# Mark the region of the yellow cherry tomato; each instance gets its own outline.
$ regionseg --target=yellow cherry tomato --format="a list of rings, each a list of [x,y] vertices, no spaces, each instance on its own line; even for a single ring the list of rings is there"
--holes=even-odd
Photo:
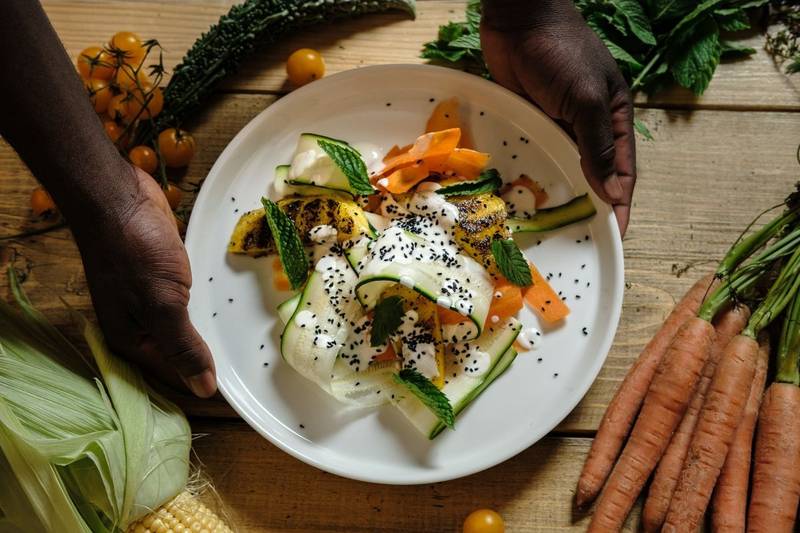
[[[288,77],[291,83],[298,87],[323,77],[325,73],[325,64],[321,55],[315,50],[307,48],[302,48],[292,53],[287,60],[286,68]]]
[[[111,88],[107,80],[91,78],[84,81],[84,85],[89,95],[89,98],[94,108],[97,113],[104,113],[107,109],[112,96]]]
[[[115,84],[122,90],[129,92],[140,86],[151,85],[150,79],[144,68],[139,68],[138,72],[133,66],[126,63],[119,67],[114,77]]]
[[[80,53],[76,61],[79,72],[84,79],[94,78],[106,80],[111,79],[114,73],[116,63],[112,55],[98,46],[93,46],[85,49]]]
[[[32,191],[30,201],[32,212],[37,217],[50,215],[56,212],[56,206],[52,198],[46,190],[41,187],[37,187]]]
[[[182,190],[173,184],[168,182],[167,188],[163,190],[168,202],[170,206],[173,210],[177,209],[180,204],[182,196]]]
[[[111,97],[107,107],[107,114],[110,119],[119,122],[128,122],[132,114],[132,99],[128,93],[124,92]]]
[[[194,155],[196,148],[196,144],[194,138],[186,131],[173,128],[168,128],[160,133],[158,137],[158,144],[159,152],[166,166],[171,167],[183,167],[189,164]]]
[[[103,126],[106,133],[113,142],[116,142],[123,133],[123,128],[115,122],[110,120],[108,120],[103,122]]]
[[[115,34],[111,39],[109,43],[109,47],[112,53],[116,55],[124,62],[137,67],[142,63],[146,53],[145,47],[143,47],[142,42],[138,35],[132,32],[122,31]]]
[[[504,533],[505,529],[504,522],[501,516],[495,511],[488,509],[479,509],[469,514],[464,522],[463,527],[463,533]]]
[[[160,87],[153,88],[151,84],[146,84],[132,90],[131,115],[135,117],[138,115],[140,119],[154,118],[159,115],[163,108],[164,101],[163,98],[163,93]],[[141,114],[138,113],[141,108],[145,107]]]
[[[151,175],[156,171],[158,165],[158,161],[156,153],[151,147],[144,145],[140,145],[130,149],[128,156],[131,163]]]

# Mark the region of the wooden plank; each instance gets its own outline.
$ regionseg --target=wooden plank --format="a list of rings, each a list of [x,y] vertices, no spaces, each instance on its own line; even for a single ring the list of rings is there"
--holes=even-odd
[[[607,362],[595,384],[575,411],[559,427],[560,431],[591,432],[596,428],[604,409],[628,367],[657,328],[674,301],[700,273],[711,269],[713,260],[720,257],[756,212],[780,201],[791,190],[798,171],[795,155],[800,128],[796,113],[699,111],[694,113],[658,110],[642,110],[640,115],[654,133],[656,142],[639,142],[640,178],[635,197],[632,223],[624,243],[628,284],[620,327]],[[61,324],[68,323],[58,296],[85,312],[91,308],[79,258],[66,229],[55,233],[15,242],[0,241],[0,265],[16,254],[18,266],[31,272],[26,286],[34,301]],[[189,168],[186,180],[192,182],[202,179],[221,150],[242,126],[275,99],[264,95],[229,95],[216,99],[192,129],[198,140],[200,152]],[[28,196],[34,182],[11,149],[0,144],[0,236],[15,232],[29,225]],[[193,416],[235,416],[222,401],[210,402],[178,397],[179,403]],[[680,278],[672,271],[689,265],[689,272]],[[5,290],[4,269],[0,276],[1,295]]]
[[[245,62],[241,72],[223,85],[227,92],[285,92],[288,88],[285,81],[284,62],[293,49],[310,47],[320,50],[326,59],[328,74],[375,64],[398,63],[422,63],[419,54],[422,43],[433,39],[440,24],[463,18],[463,0],[419,0],[417,20],[413,21],[400,14],[372,15],[356,20],[338,22],[332,25],[315,27],[290,36]],[[165,64],[168,69],[177,64],[185,51],[203,31],[228,9],[233,0],[201,1],[189,4],[176,2],[86,1],[65,1],[46,0],[44,4],[71,57],[75,57],[86,46],[104,42],[117,30],[132,30],[147,38],[157,38],[165,48]],[[791,79],[781,74],[763,48],[763,35],[742,38],[741,43],[759,50],[753,58],[722,64],[706,93],[699,98],[684,89],[671,89],[651,99],[641,96],[636,101],[642,105],[660,107],[769,109],[800,110],[800,95],[797,78]]]
[[[391,486],[361,483],[328,474],[294,459],[269,443],[243,424],[214,421],[193,424],[193,430],[205,436],[194,440],[194,449],[206,472],[214,483],[235,530],[242,532],[270,531],[275,532],[365,532],[398,533],[432,531],[458,531],[465,516],[473,510],[486,507],[494,509],[503,515],[508,531],[521,532],[584,531],[588,523],[588,517],[572,509],[573,490],[591,440],[578,438],[547,438],[514,458],[490,470],[456,481],[418,486]],[[624,531],[635,531],[639,510],[638,505]]]

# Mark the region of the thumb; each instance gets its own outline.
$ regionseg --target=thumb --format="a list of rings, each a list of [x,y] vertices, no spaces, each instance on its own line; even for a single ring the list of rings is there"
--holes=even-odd
[[[212,396],[217,391],[215,369],[210,350],[190,321],[187,309],[182,306],[176,306],[173,310],[155,324],[152,332],[154,343],[166,363],[174,368],[188,388],[198,397],[205,398]]]
[[[616,154],[615,143],[609,102],[606,94],[593,94],[584,98],[582,102],[577,102],[577,111],[574,116],[573,126],[581,158],[581,166],[584,174],[590,185],[599,196],[610,203],[616,203],[622,200],[624,195],[623,188],[615,168]]]

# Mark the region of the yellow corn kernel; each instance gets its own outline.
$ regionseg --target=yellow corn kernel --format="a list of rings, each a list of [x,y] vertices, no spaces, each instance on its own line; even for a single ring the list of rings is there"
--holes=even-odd
[[[188,493],[184,492],[163,506],[128,527],[127,533],[209,533],[213,531],[223,533],[231,533],[232,531],[217,515],[193,496]]]

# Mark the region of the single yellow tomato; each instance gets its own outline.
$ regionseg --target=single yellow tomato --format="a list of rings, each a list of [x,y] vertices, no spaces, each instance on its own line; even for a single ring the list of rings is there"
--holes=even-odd
[[[108,81],[94,78],[89,79],[84,81],[84,85],[88,93],[91,102],[94,108],[97,113],[105,113],[113,95]]]
[[[132,32],[122,31],[115,34],[111,39],[109,43],[109,47],[112,53],[116,55],[123,62],[138,67],[142,62],[146,54],[146,50],[139,36]]]
[[[139,145],[131,149],[128,154],[128,157],[132,164],[138,167],[149,174],[153,175],[158,166],[158,161],[156,153],[151,147],[144,145]]]
[[[93,78],[107,80],[111,79],[114,73],[116,63],[112,55],[99,46],[93,46],[85,49],[80,53],[76,61],[78,70],[82,77],[85,79]]]
[[[138,71],[132,66],[128,64],[122,64],[117,70],[114,79],[115,84],[122,90],[130,92],[140,86],[146,86],[151,85],[150,79],[144,68],[139,68]]]
[[[288,77],[291,83],[298,87],[323,77],[325,73],[325,63],[320,53],[315,50],[307,48],[302,48],[292,53],[287,60],[286,68]]]
[[[172,128],[168,128],[161,132],[158,137],[158,144],[159,152],[166,166],[171,167],[183,167],[189,164],[194,155],[196,148],[196,144],[192,135],[185,131]]]
[[[463,524],[463,533],[505,533],[505,526],[502,517],[495,511],[488,509],[479,509],[469,514]]]

